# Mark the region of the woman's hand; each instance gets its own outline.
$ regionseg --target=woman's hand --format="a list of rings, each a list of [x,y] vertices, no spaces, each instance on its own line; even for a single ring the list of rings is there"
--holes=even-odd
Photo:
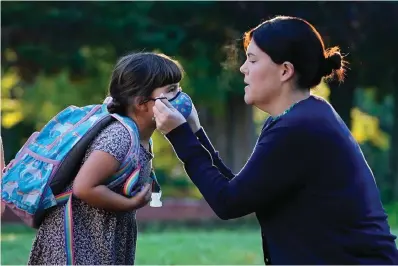
[[[186,121],[183,115],[170,104],[167,99],[159,99],[155,101],[155,104],[153,108],[154,115],[156,123],[157,129],[164,134],[168,134],[168,133],[182,124]]]
[[[187,121],[189,124],[193,132],[196,133],[201,127],[201,126],[198,115],[197,111],[194,105],[192,103],[192,109],[191,113],[188,117]]]

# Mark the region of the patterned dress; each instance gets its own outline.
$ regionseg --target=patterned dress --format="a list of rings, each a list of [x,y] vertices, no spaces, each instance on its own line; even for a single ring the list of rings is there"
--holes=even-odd
[[[137,232],[136,211],[122,212],[111,212],[93,207],[78,199],[74,198],[72,202],[74,233],[74,242],[75,264],[130,265],[134,264],[137,238]],[[66,265],[66,259],[64,233],[64,211],[65,205],[53,208],[48,214],[47,213],[40,227],[34,240],[28,263],[30,265]],[[121,163],[130,146],[130,138],[129,133],[125,127],[116,120],[102,130],[89,146],[82,164],[94,150],[100,150],[108,153],[112,155]],[[151,169],[151,160],[154,156],[142,146],[140,148],[140,156],[141,171],[138,183],[143,184],[149,181]],[[115,191],[121,191],[121,187],[113,189]],[[69,185],[66,190],[70,189],[72,185]]]

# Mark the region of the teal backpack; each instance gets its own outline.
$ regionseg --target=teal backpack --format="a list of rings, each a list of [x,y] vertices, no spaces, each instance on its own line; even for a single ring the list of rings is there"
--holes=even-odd
[[[73,249],[73,240],[72,191],[63,192],[68,184],[72,182],[79,170],[88,146],[98,133],[107,125],[116,120],[120,121],[129,132],[131,139],[131,145],[129,151],[120,166],[118,172],[108,179],[106,184],[109,188],[113,188],[123,183],[123,194],[132,197],[140,190],[137,183],[140,171],[139,160],[140,139],[138,129],[134,121],[129,118],[108,112],[106,102],[100,105],[92,105],[81,107],[69,106],[54,117],[38,132],[33,133],[17,154],[4,170],[1,182],[2,189],[1,194],[2,201],[29,226],[35,228],[39,227],[46,212],[52,207],[66,204],[64,224],[67,259],[68,264],[74,264]],[[152,192],[160,192],[160,188],[153,170],[151,176],[153,180]]]

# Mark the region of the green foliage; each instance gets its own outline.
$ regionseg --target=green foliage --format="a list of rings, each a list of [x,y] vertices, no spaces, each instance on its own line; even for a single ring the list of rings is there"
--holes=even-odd
[[[213,2],[119,2],[115,3],[105,2],[52,2],[42,3],[4,2],[2,14],[3,33],[2,44],[3,59],[2,72],[7,73],[16,73],[19,79],[24,83],[20,86],[10,86],[10,92],[2,96],[2,101],[13,100],[7,106],[13,104],[18,106],[8,113],[8,120],[11,127],[17,123],[33,123],[35,128],[39,129],[53,116],[68,105],[83,105],[101,102],[106,95],[108,80],[117,57],[131,51],[150,51],[154,50],[168,54],[180,60],[186,71],[182,86],[185,91],[189,93],[198,105],[203,104],[220,112],[225,100],[225,94],[234,89],[226,78],[228,70],[220,68],[224,53],[215,52],[222,48],[226,39],[222,25],[214,22],[210,17],[217,18]],[[163,137],[155,134],[155,167],[166,196],[199,196],[198,192],[187,178],[171,147]],[[21,143],[14,143],[15,147],[7,149],[7,156],[16,152]],[[220,73],[224,74],[220,80]]]
[[[95,62],[105,61],[112,64],[116,61],[116,57],[131,51],[153,50],[158,49],[167,54],[184,58],[184,64],[196,93],[205,102],[210,100],[213,104],[222,97],[222,90],[218,90],[218,77],[222,55],[216,53],[223,45],[226,38],[222,28],[215,24],[207,17],[199,14],[209,14],[210,7],[214,7],[215,3],[209,2],[172,2],[167,4],[160,2],[86,2],[77,4],[73,2],[51,2],[34,4],[5,2],[3,6],[3,26],[7,29],[2,47],[2,53],[7,49],[16,53],[17,57],[12,60],[5,60],[4,67],[6,71],[11,65],[17,67],[23,79],[31,81],[39,74],[47,75],[59,73],[66,69],[68,73],[74,77],[91,78],[97,74],[85,51],[102,51],[95,54]]]
[[[105,97],[112,68],[118,57],[132,51],[160,51],[179,59],[187,72],[181,86],[192,96],[197,106],[204,106],[220,119],[225,119],[224,112],[230,93],[243,94],[243,78],[238,68],[244,59],[241,40],[243,33],[263,20],[278,14],[304,17],[316,26],[325,38],[326,46],[339,45],[351,63],[348,67],[358,71],[358,84],[362,87],[375,87],[376,95],[372,96],[357,95],[359,109],[378,117],[381,129],[394,137],[398,134],[392,131],[393,112],[390,94],[394,88],[393,78],[397,76],[396,64],[398,39],[391,36],[398,31],[398,6],[393,3],[353,3],[319,2],[315,3],[299,2],[198,2],[100,2],[2,2],[2,38],[1,42],[2,62],[2,125],[6,128],[1,135],[7,135],[6,158],[10,158],[33,128],[39,129],[56,113],[68,105],[82,105],[101,102]],[[172,188],[179,186],[180,195],[193,194],[198,195],[197,189],[192,189],[179,162],[175,157],[170,146],[163,137],[155,135],[156,167],[167,193],[175,193]],[[386,153],[374,146],[374,141],[365,144],[364,150],[378,176],[384,179],[387,167]],[[380,105],[375,105],[374,100],[379,100]]]
[[[176,156],[175,157],[174,151],[170,144],[162,134],[156,131],[153,136],[154,150],[155,157],[153,163],[154,168],[159,182],[162,188],[162,193],[164,197],[182,197],[180,198],[189,197],[198,197],[198,193],[196,188],[192,184],[188,178],[183,168],[183,166]]]
[[[376,132],[378,134],[371,134],[374,132],[370,132],[368,140],[361,144],[361,148],[367,161],[374,173],[376,181],[384,203],[390,203],[393,199],[394,188],[391,184],[390,152],[394,147],[390,147],[390,138],[388,137],[388,140],[386,148],[377,145],[377,139],[381,138],[383,134],[388,134],[388,136],[393,136],[393,100],[391,95],[385,96],[382,101],[377,101],[377,92],[373,89],[362,89],[356,91],[356,105],[362,110],[372,116],[376,119],[380,129],[373,129],[374,130],[381,130],[386,133]],[[367,130],[372,130],[370,126]]]

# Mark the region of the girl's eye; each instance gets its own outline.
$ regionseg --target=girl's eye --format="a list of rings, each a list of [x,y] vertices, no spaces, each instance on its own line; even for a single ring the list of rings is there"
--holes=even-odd
[[[178,87],[177,86],[173,86],[169,88],[169,92],[173,92],[177,90]]]
[[[248,61],[251,63],[255,63],[257,61]]]

